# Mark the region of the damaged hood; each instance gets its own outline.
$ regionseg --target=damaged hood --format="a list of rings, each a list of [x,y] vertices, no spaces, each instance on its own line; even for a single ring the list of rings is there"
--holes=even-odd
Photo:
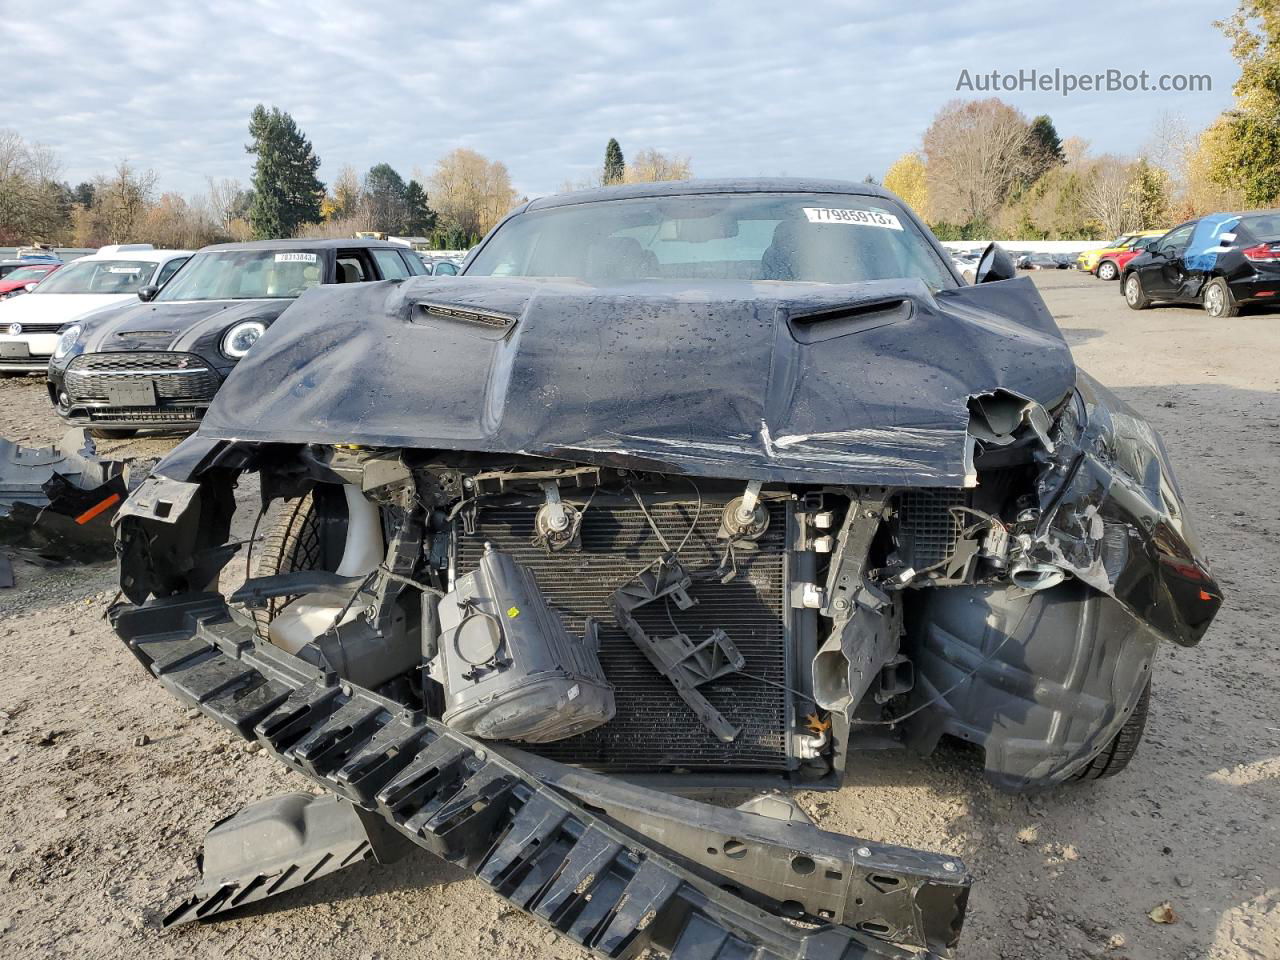
[[[931,293],[919,279],[832,284],[743,281],[638,281],[601,287],[567,280],[443,277],[319,288],[306,293],[277,321],[227,379],[198,430],[205,438],[410,447],[533,454],[622,467],[728,478],[856,484],[959,486],[972,483],[969,399],[1002,390],[1052,407],[1072,390],[1077,376],[1069,348],[1034,286],[1027,278]]]

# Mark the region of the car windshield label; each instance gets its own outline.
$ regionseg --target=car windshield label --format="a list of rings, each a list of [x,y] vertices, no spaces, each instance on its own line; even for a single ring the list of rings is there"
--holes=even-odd
[[[285,262],[317,263],[317,257],[316,253],[300,252],[275,253],[274,261],[278,263]]]
[[[879,211],[848,208],[804,207],[803,211],[808,221],[814,223],[871,226],[899,230],[903,229],[899,220],[895,215]]]

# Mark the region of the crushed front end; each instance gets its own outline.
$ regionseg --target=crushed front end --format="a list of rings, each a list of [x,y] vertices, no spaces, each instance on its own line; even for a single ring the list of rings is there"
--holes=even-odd
[[[1222,599],[1195,546],[1163,449],[1148,425],[1072,366],[1065,345],[1030,285],[1015,280],[1002,292],[970,287],[933,298],[914,285],[829,287],[770,304],[771,288],[728,288],[718,303],[529,284],[430,286],[430,302],[390,284],[310,301],[273,328],[274,351],[246,358],[200,431],[161,463],[118,516],[122,593],[113,623],[132,651],[170,690],[343,799],[348,856],[377,847],[370,822],[469,868],[500,894],[596,952],[619,957],[652,945],[680,957],[946,956],[958,940],[970,878],[956,859],[829,834],[793,816],[706,806],[676,795],[702,789],[833,788],[887,737],[928,753],[943,735],[981,747],[989,777],[1006,789],[1037,789],[1096,774],[1098,759],[1145,707],[1157,640],[1197,643]],[[310,870],[302,853],[290,865],[223,876],[175,914],[176,921],[211,915],[287,887]],[[655,329],[709,313],[760,333],[731,355],[710,339],[692,345],[680,377]],[[317,375],[333,365],[337,318],[359,309],[371,321],[343,335],[363,340],[361,373]],[[572,327],[604,318],[610,331],[640,316],[644,333],[589,347],[597,368],[578,366]],[[911,388],[881,381],[869,356],[900,364],[910,342],[912,367],[952,368]],[[276,424],[247,422],[242,385],[279,384]],[[431,383],[409,379],[416,337],[440,357]],[[630,421],[598,398],[627,398]],[[236,495],[256,477],[260,503]]]

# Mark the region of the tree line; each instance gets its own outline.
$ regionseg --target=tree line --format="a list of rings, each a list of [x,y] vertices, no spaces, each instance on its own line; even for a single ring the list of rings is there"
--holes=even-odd
[[[895,161],[883,181],[923,216],[941,239],[1099,239],[1130,230],[1160,228],[1209,211],[1280,206],[1280,0],[1242,0],[1234,16],[1214,23],[1229,38],[1242,74],[1234,87],[1235,105],[1195,135],[1169,113],[1155,119],[1148,140],[1134,156],[1094,152],[1081,137],[1061,138],[1049,116],[1028,117],[998,98],[949,102],[935,115],[916,148]],[[347,236],[363,231],[426,237],[435,248],[470,247],[519,201],[504,164],[462,147],[440,158],[428,174],[415,167],[408,179],[385,162],[362,174],[345,164],[328,187],[319,178],[320,158],[291,115],[259,104],[249,118],[247,153],[254,159],[250,185],[232,179],[208,180],[206,193],[190,198],[158,190],[156,174],[122,161],[113,171],[73,186],[62,179],[59,159],[48,146],[27,142],[14,130],[0,130],[0,245],[41,241],[92,248],[111,242],[148,241],[164,247],[194,248],[211,242],[293,236]],[[644,147],[627,159],[617,139],[610,138],[598,173],[562,188],[576,189],[623,183],[684,179],[693,175],[689,158]]]
[[[319,180],[320,157],[289,113],[260,105],[251,113],[246,151],[253,159],[253,173],[248,187],[235,179],[207,180],[207,192],[190,198],[158,190],[156,174],[123,161],[111,172],[73,186],[61,179],[61,162],[49,146],[27,142],[14,130],[0,130],[0,245],[15,245],[38,241],[64,246],[93,247],[122,242],[150,242],[160,247],[193,249],[210,243],[284,237],[350,236],[363,231],[427,238],[435,248],[460,249],[472,245],[518,201],[505,165],[463,147],[442,156],[428,175],[416,169],[408,180],[387,163],[376,164],[362,176],[345,164],[329,187]]]
[[[886,173],[883,182],[927,220],[940,239],[1103,239],[1131,230],[1160,229],[1209,212],[1271,207],[1280,204],[1280,0],[1242,0],[1236,15],[1213,24],[1228,36],[1242,75],[1234,86],[1235,104],[1204,130],[1193,134],[1178,116],[1166,113],[1155,118],[1146,141],[1135,156],[1091,152],[1088,141],[1074,136],[1062,141],[1049,116],[1028,117],[997,98],[949,102],[937,113],[922,137],[920,147],[899,158]]]

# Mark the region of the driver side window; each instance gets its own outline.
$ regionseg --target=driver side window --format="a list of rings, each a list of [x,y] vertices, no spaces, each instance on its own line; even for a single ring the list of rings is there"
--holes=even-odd
[[[1159,242],[1157,248],[1158,252],[1168,257],[1175,257],[1179,255],[1186,249],[1195,227],[1194,222],[1177,228],[1164,236]]]

